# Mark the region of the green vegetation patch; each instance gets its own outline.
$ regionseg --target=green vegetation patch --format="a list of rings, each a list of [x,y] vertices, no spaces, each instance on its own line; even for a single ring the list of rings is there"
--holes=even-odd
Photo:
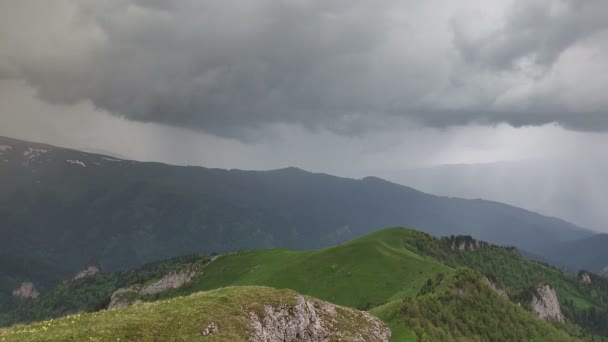
[[[492,289],[483,282],[481,274],[468,268],[459,268],[451,278],[446,280],[447,286],[418,297],[403,300],[402,313],[406,327],[415,333],[419,341],[457,341],[461,340],[474,341],[576,341],[572,337],[549,324],[536,318],[529,312],[500,296]]]
[[[324,300],[341,305],[366,310],[393,300],[415,296],[428,278],[434,277],[438,273],[451,273],[452,269],[432,259],[417,254],[406,248],[400,239],[411,230],[399,229],[400,234],[394,234],[394,230],[387,230],[385,234],[374,234],[348,243],[325,249],[304,252],[288,250],[266,250],[245,252],[222,256],[206,267],[202,275],[183,288],[163,293],[158,298],[163,298],[232,285],[261,285],[279,288],[288,288]]]
[[[229,287],[151,303],[143,303],[127,308],[103,311],[92,313],[71,315],[26,326],[17,326],[0,331],[0,341],[69,341],[190,341],[203,339],[207,341],[248,341],[253,330],[250,312],[254,312],[262,319],[265,315],[265,305],[276,308],[283,307],[291,310],[297,303],[298,294],[290,290],[279,290],[266,287]],[[330,336],[341,336],[337,340],[350,341],[355,335],[366,339],[373,335],[373,324],[365,318],[365,314],[349,308],[335,307],[335,314],[319,312]],[[322,303],[314,298],[306,298],[317,305]],[[216,326],[218,329],[209,334],[209,326]]]

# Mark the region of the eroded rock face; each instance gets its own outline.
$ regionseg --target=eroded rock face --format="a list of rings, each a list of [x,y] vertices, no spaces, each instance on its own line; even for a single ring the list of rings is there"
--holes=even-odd
[[[590,275],[587,273],[581,273],[580,278],[581,282],[585,284],[591,284],[592,281]]]
[[[217,324],[214,322],[212,322],[203,330],[202,335],[205,336],[210,335],[219,332],[219,328]]]
[[[138,292],[142,295],[146,295],[159,293],[172,288],[178,288],[191,281],[198,273],[195,269],[188,269],[174,272],[172,272],[166,275],[161,279],[155,283],[147,286]]]
[[[532,311],[540,318],[546,321],[555,321],[564,322],[564,317],[561,311],[561,309],[555,290],[547,284],[539,284],[536,290],[536,294],[533,296],[531,304]]]
[[[296,296],[297,304],[291,308],[285,305],[277,307],[265,306],[262,318],[252,310],[248,312],[253,330],[250,342],[293,341],[313,342],[342,340],[349,341],[388,341],[391,334],[390,330],[379,320],[364,312],[351,313],[360,315],[359,319],[363,319],[368,323],[366,327],[360,326],[355,329],[340,329],[335,305],[327,303],[310,301],[301,296]]]
[[[178,288],[189,282],[198,275],[202,273],[195,264],[182,270],[169,273],[153,284],[145,286],[138,284],[116,290],[112,295],[107,309],[121,308],[130,306],[137,297],[141,295],[148,295],[160,293],[169,289]]]
[[[474,251],[486,246],[487,246],[487,243],[474,239],[469,236],[451,236],[450,239],[450,247],[452,251],[458,251],[463,252],[470,251]]]
[[[484,276],[483,278],[484,282],[490,286],[493,289],[501,296],[508,299],[509,298],[506,292],[499,284],[494,281],[490,280],[488,277]]]
[[[84,278],[93,276],[99,273],[101,270],[100,266],[95,264],[90,264],[92,265],[89,265],[84,269],[77,273],[72,279],[72,281],[78,280]]]
[[[107,308],[108,310],[113,309],[128,307],[132,304],[128,297],[129,297],[129,294],[133,294],[137,295],[139,292],[139,288],[136,286],[130,286],[132,287],[121,288],[117,290],[112,294],[110,302]]]
[[[18,287],[12,291],[12,295],[17,298],[24,299],[34,299],[38,298],[40,294],[36,289],[33,283],[29,282],[25,282],[21,283],[19,287]]]

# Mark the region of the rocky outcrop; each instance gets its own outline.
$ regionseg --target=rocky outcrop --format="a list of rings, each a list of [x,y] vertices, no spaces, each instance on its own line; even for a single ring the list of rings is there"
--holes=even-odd
[[[536,293],[532,296],[531,307],[532,311],[540,318],[546,321],[553,321],[564,322],[564,318],[555,290],[547,284],[539,284],[536,289]]]
[[[485,242],[474,239],[470,236],[451,236],[449,239],[451,251],[459,251],[463,252],[468,251],[474,251],[480,249],[488,244]]]
[[[486,276],[483,276],[483,278],[484,282],[497,292],[499,295],[507,299],[509,298],[506,292],[496,281],[492,280]]]
[[[608,278],[608,266],[606,266],[603,270],[599,272],[599,275],[603,277]]]
[[[156,294],[171,289],[178,288],[188,283],[198,275],[202,273],[199,269],[200,265],[195,264],[178,271],[171,272],[156,282],[146,286],[139,284],[116,290],[112,295],[107,309],[123,308],[131,305],[139,296]],[[216,260],[213,257],[211,261]]]
[[[276,307],[266,305],[262,315],[252,311],[248,312],[253,330],[250,338],[250,342],[291,341],[298,341],[309,342],[342,340],[347,341],[387,341],[391,335],[390,330],[379,320],[364,312],[348,312],[354,315],[359,315],[358,320],[366,322],[365,327],[358,324],[357,329],[344,329],[340,324],[336,306],[325,302],[308,300],[299,294],[296,298],[297,302],[295,306],[283,305]],[[348,317],[353,322],[358,319],[352,317]]]
[[[217,324],[214,322],[212,322],[203,330],[202,335],[205,336],[213,334],[219,332],[219,328]]]
[[[13,296],[20,299],[34,299],[38,298],[40,294],[36,289],[33,283],[29,282],[24,282],[20,284],[20,286],[13,290],[12,293]]]
[[[77,273],[72,279],[72,281],[74,281],[85,278],[94,276],[100,272],[101,272],[101,268],[99,265],[95,264],[90,264],[84,269]]]
[[[113,292],[110,302],[107,308],[108,310],[122,308],[127,307],[131,305],[133,301],[132,297],[136,297],[139,293],[139,286],[130,286],[132,287],[121,288]]]
[[[589,274],[585,272],[582,272],[579,277],[580,281],[584,284],[591,284],[592,282],[591,278]]]
[[[150,285],[146,286],[138,292],[142,295],[147,295],[159,293],[172,288],[178,288],[191,281],[198,273],[196,269],[192,268],[183,270],[180,271],[172,272],[168,274],[158,281]]]

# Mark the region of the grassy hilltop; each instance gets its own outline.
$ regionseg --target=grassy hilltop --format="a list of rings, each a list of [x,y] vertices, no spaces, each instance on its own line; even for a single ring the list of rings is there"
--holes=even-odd
[[[166,300],[140,304],[126,308],[83,314],[77,314],[24,326],[17,326],[10,329],[0,330],[0,341],[191,341],[196,340],[215,341],[249,341],[253,331],[251,313],[261,317],[266,317],[265,307],[284,308],[292,311],[298,303],[298,294],[290,290],[278,290],[266,287],[229,287]],[[333,306],[334,312],[320,310],[325,304],[313,298],[307,298],[308,302],[317,308],[318,318],[324,325],[325,331],[332,340],[352,341],[358,338],[362,341],[379,341],[378,337],[373,333],[375,328],[365,314],[349,308]],[[208,327],[216,327],[215,332]]]

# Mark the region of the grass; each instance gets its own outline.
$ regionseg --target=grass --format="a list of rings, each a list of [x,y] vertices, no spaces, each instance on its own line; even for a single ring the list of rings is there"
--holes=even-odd
[[[15,326],[11,328],[0,330],[0,341],[183,341],[201,340],[210,341],[248,341],[253,328],[248,313],[252,311],[263,317],[265,305],[276,307],[282,306],[292,307],[297,303],[296,292],[289,290],[279,290],[266,287],[228,287],[220,289],[149,303],[144,303],[127,308],[66,316],[59,319],[45,321],[26,326]],[[337,307],[333,325],[328,329],[330,333],[340,331],[345,342],[357,334],[364,336],[371,326],[362,313],[352,309]],[[217,324],[219,332],[204,336],[202,331],[212,322]],[[307,298],[315,303],[319,303],[317,299]]]
[[[547,282],[556,289],[563,309],[565,301],[572,302],[570,311],[566,311],[570,325],[584,323],[589,319],[583,311],[605,295],[603,291],[589,289],[574,276],[565,274],[554,268],[523,258],[513,249],[487,245],[477,250],[461,252],[452,250],[449,238],[437,239],[427,234],[404,228],[389,228],[337,246],[311,251],[298,251],[283,249],[248,251],[222,255],[202,269],[202,274],[183,287],[140,298],[145,301],[170,300],[195,293],[233,286],[267,286],[279,289],[289,289],[336,304],[369,311],[389,325],[393,333],[392,341],[410,341],[421,335],[420,325],[436,333],[435,337],[456,337],[435,322],[433,315],[442,312],[450,317],[452,326],[465,327],[471,322],[454,319],[478,299],[455,297],[462,302],[452,302],[454,298],[447,295],[451,283],[447,281],[457,275],[456,267],[465,266],[496,279],[506,289],[514,303],[521,302],[524,307],[529,289],[541,282]],[[528,328],[528,319],[537,320],[514,304],[508,305],[494,299],[495,295],[486,290],[479,292],[487,303],[478,311],[469,311],[470,319],[486,321],[492,311],[484,312],[499,304],[503,311],[498,316],[510,313],[519,330]],[[403,315],[404,303],[410,303],[410,309],[420,313],[420,321],[415,321]],[[544,325],[531,322],[530,328],[555,333]],[[475,275],[471,283],[482,287]],[[144,279],[157,279],[158,275],[150,275]],[[459,333],[467,337],[467,328]],[[493,330],[487,329],[483,334],[492,334]],[[594,322],[603,318],[592,316]],[[446,311],[441,308],[451,308],[451,312]],[[568,332],[576,330],[566,327]]]
[[[403,228],[384,230],[384,234],[374,234],[334,247],[312,251],[298,251],[279,249],[244,252],[220,257],[203,269],[203,274],[186,287],[165,293],[165,297],[180,295],[227,286],[248,285],[262,285],[277,288],[288,288],[333,303],[360,309],[369,309],[396,299],[415,296],[423,284],[438,273],[451,273],[452,269],[432,259],[421,256],[405,248],[398,240],[411,231]]]
[[[407,327],[406,327],[404,318],[402,314],[402,310],[403,304],[402,300],[395,300],[372,309],[368,312],[380,319],[388,325],[392,333],[390,340],[392,342],[413,342],[417,341],[416,334]]]

